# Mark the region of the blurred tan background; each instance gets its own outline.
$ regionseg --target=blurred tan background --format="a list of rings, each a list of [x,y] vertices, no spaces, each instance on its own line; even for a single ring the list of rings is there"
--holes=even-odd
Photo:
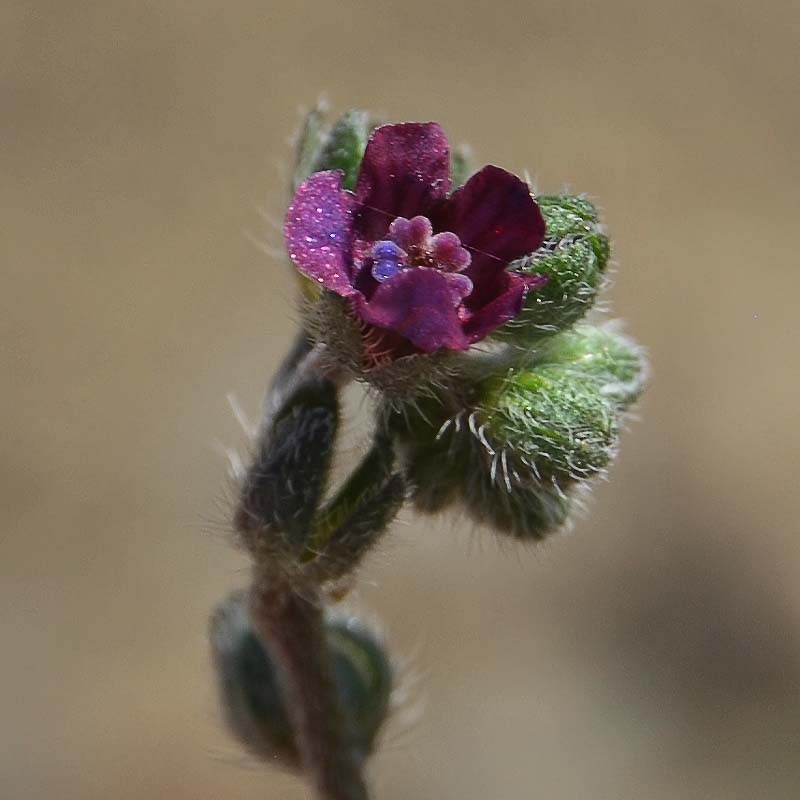
[[[3,381],[0,450],[0,796],[12,800],[218,800],[308,797],[301,783],[245,759],[218,719],[205,638],[207,613],[230,589],[245,583],[245,561],[227,539],[224,445],[244,444],[225,398],[230,391],[255,415],[263,386],[291,338],[293,288],[289,268],[253,243],[280,246],[280,236],[259,213],[280,221],[286,202],[287,140],[299,121],[298,110],[326,92],[336,108],[371,107],[392,120],[439,120],[455,142],[471,141],[479,160],[534,174],[540,191],[570,187],[599,198],[620,264],[611,298],[613,310],[651,351],[655,375],[608,484],[598,487],[588,517],[540,551],[497,544],[490,533],[405,516],[361,577],[360,606],[382,620],[395,653],[412,656],[425,713],[411,726],[395,723],[371,771],[377,800],[416,798],[598,800],[787,800],[800,796],[800,413],[800,360],[797,354],[800,10],[795,2],[464,2],[119,2],[6,0],[0,7],[0,321]]]

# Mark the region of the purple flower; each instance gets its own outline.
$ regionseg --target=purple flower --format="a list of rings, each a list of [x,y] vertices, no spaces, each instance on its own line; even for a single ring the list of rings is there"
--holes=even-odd
[[[367,145],[354,193],[341,189],[342,175],[337,171],[316,172],[298,188],[286,217],[284,229],[288,252],[297,269],[326,289],[348,299],[351,311],[391,359],[417,352],[431,353],[441,349],[464,350],[519,314],[527,290],[541,286],[547,278],[506,270],[509,263],[536,250],[544,241],[545,223],[526,183],[503,169],[488,165],[471,177],[464,186],[450,194],[449,145],[442,128],[436,123],[402,123],[376,128]]]

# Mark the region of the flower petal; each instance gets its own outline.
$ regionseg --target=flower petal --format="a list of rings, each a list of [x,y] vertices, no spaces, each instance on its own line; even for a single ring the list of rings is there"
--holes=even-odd
[[[342,173],[338,171],[327,171],[314,174],[299,187],[287,212],[284,225],[284,234],[288,253],[299,271],[316,281],[326,288],[343,296],[349,296],[357,293],[352,284],[349,265],[351,261],[353,210],[355,201],[353,195],[341,189]]]
[[[445,274],[433,269],[417,267],[402,272],[379,285],[369,301],[359,297],[354,298],[354,307],[359,317],[372,325],[395,331],[411,342],[420,350],[431,353],[442,348],[457,350],[466,350],[470,342],[463,332],[457,311],[463,291],[469,287],[453,284]]]
[[[517,316],[521,311],[524,297],[528,289],[535,289],[547,282],[545,277],[536,275],[528,276],[513,272],[505,272],[498,276],[496,288],[500,290],[495,299],[469,316],[464,325],[464,330],[471,344],[482,340],[494,330]]]
[[[470,299],[470,307],[479,308],[495,297],[492,291],[497,274],[512,261],[537,249],[544,241],[545,223],[537,204],[531,195],[528,185],[512,174],[498,167],[489,165],[477,172],[438,209],[433,218],[435,230],[451,231],[460,237],[462,245],[470,251],[472,258],[471,264],[464,273],[472,279],[476,289]]]
[[[410,219],[417,215],[425,214],[435,202],[444,198],[450,190],[449,163],[449,145],[443,129],[437,123],[403,123],[378,127],[369,139],[359,173],[355,193],[361,207],[356,220],[356,233],[362,239],[373,241],[383,238],[394,218],[400,216]]]

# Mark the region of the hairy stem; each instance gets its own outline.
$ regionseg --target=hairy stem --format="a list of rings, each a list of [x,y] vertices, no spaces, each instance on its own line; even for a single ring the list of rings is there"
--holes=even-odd
[[[287,706],[304,772],[315,788],[320,800],[368,800],[368,795],[361,769],[362,759],[353,744],[348,721],[341,707],[334,678],[332,659],[325,636],[322,602],[316,587],[308,585],[301,587],[291,586],[272,572],[259,571],[254,581],[251,598],[251,613],[255,629],[272,656],[287,700]]]
[[[326,358],[326,347],[322,345],[312,346],[307,338],[305,333],[301,331],[272,381],[265,397],[262,415],[262,428],[267,429],[288,398],[305,381],[315,378],[319,379],[326,378],[333,381],[337,386],[342,387],[352,378],[335,364]]]

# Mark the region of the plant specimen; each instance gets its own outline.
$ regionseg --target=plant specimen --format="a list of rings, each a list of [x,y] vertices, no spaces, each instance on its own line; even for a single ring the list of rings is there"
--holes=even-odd
[[[592,477],[604,472],[614,454],[624,413],[642,391],[645,367],[642,351],[613,324],[590,324],[583,319],[604,283],[610,248],[593,204],[581,195],[534,196],[524,180],[494,165],[472,172],[462,152],[453,152],[437,123],[377,124],[367,112],[350,111],[329,127],[322,110],[310,113],[299,142],[293,190],[284,225],[286,249],[299,279],[302,321],[295,343],[269,388],[252,462],[241,481],[234,522],[239,541],[253,559],[252,583],[219,606],[212,618],[211,641],[223,705],[231,729],[253,754],[298,769],[324,800],[363,800],[369,796],[363,770],[388,712],[395,673],[380,637],[361,621],[336,613],[336,603],[352,584],[354,573],[406,502],[425,515],[460,509],[476,522],[519,540],[537,541],[565,525]],[[340,421],[340,392],[351,381],[363,382],[372,395],[370,438],[362,462],[332,491],[328,485]]]

